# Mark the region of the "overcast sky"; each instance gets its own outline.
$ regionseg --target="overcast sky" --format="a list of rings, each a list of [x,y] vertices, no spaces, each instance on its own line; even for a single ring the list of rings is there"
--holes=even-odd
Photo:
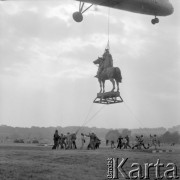
[[[95,114],[103,105],[95,104],[92,103],[99,89],[99,85],[97,79],[93,77],[97,71],[97,67],[91,62],[102,55],[107,43],[107,22],[108,8],[102,7],[92,8],[84,14],[84,21],[80,23],[73,22],[72,13],[78,9],[78,2],[71,0],[66,0],[50,1],[20,1],[0,2],[0,124],[23,127],[40,126],[69,126],[73,125],[82,126],[89,111],[89,118]],[[173,15],[166,17],[160,17],[160,23],[156,25],[152,25],[150,21],[154,17],[117,10],[110,9],[110,51],[113,57],[114,65],[120,68],[122,72],[123,81],[120,85],[121,95],[125,103],[117,104],[106,106],[92,119],[84,125],[91,127],[118,128],[161,127],[171,127],[180,123],[180,29],[180,0],[172,0],[175,10]],[[106,91],[110,90],[112,85],[107,80],[106,85]]]

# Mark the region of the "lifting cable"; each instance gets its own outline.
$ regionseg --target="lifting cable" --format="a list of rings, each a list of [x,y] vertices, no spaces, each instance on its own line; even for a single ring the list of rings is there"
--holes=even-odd
[[[89,123],[101,110],[106,106],[103,106],[98,110],[95,112],[93,116],[92,115],[90,119],[88,119],[91,111],[94,104],[95,103],[92,103],[89,110],[83,123],[80,127],[76,132],[77,133],[82,129],[83,129],[84,126],[88,124],[86,123]]]
[[[106,105],[102,106],[99,110],[95,112],[93,116],[88,120],[86,122],[84,125],[84,126],[88,123],[99,113],[101,112],[99,111],[103,111],[101,110],[105,108],[105,106]]]
[[[141,124],[141,120],[140,122],[139,120],[135,115],[128,105],[127,105],[125,101],[124,100],[124,104],[129,111],[130,113],[136,121],[138,121],[141,126],[142,127],[143,127],[142,122]]]
[[[147,132],[148,131],[150,135],[151,133],[148,128],[146,129],[143,125],[141,121],[136,117],[138,116],[135,116],[135,115],[128,105],[125,103],[125,100],[124,103],[125,107],[129,110],[130,113],[136,121],[138,121],[140,125],[140,128],[145,128]]]
[[[91,111],[93,107],[93,103],[92,103],[89,110],[83,123],[81,127],[83,127],[86,123],[87,122]]]
[[[82,124],[78,129],[76,132],[77,133],[82,129],[88,119],[88,118],[93,106],[93,103],[92,103],[89,109],[85,119]]]
[[[110,45],[109,40],[110,26],[110,8],[108,8],[108,28],[107,26],[108,31],[107,32],[108,40],[107,44],[106,49],[109,49],[110,52]]]

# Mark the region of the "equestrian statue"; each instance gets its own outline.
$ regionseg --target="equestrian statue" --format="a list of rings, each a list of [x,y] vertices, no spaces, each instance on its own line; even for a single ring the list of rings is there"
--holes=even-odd
[[[104,53],[102,57],[98,57],[98,59],[92,62],[96,65],[99,65],[96,77],[98,79],[100,86],[100,91],[97,95],[96,100],[95,98],[94,103],[107,104],[111,104],[123,102],[123,100],[120,95],[119,90],[119,83],[123,82],[122,81],[122,78],[120,69],[117,67],[113,67],[113,60],[111,55],[109,51],[110,50],[106,48]],[[112,83],[113,87],[111,91],[109,92],[105,92],[105,82],[106,80],[110,80]],[[117,90],[115,93],[115,81],[117,86]]]
[[[122,78],[120,69],[117,67],[113,67],[113,60],[111,55],[109,51],[109,49],[105,49],[105,51],[103,55],[103,57],[98,57],[98,59],[92,62],[95,64],[98,64],[99,66],[97,74],[95,77],[99,79],[98,80],[100,85],[100,94],[103,90],[103,94],[105,91],[105,82],[106,80],[110,80],[112,82],[113,88],[111,91],[112,93],[115,89],[115,80],[116,82],[117,88],[117,92],[119,92],[119,83],[123,82],[122,81]]]

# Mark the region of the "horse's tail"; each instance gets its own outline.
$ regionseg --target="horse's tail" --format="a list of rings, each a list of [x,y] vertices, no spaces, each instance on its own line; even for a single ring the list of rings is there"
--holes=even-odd
[[[115,69],[115,78],[120,84],[122,81],[122,77],[120,69],[117,67]]]

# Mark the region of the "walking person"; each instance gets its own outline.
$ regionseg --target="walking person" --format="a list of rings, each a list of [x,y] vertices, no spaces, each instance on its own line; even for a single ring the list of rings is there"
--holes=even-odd
[[[59,145],[59,139],[60,137],[58,133],[58,130],[56,130],[54,136],[53,135],[54,144],[52,148],[53,149],[57,149]]]
[[[81,148],[79,149],[83,149],[84,148],[85,140],[85,136],[82,132],[81,134]]]

